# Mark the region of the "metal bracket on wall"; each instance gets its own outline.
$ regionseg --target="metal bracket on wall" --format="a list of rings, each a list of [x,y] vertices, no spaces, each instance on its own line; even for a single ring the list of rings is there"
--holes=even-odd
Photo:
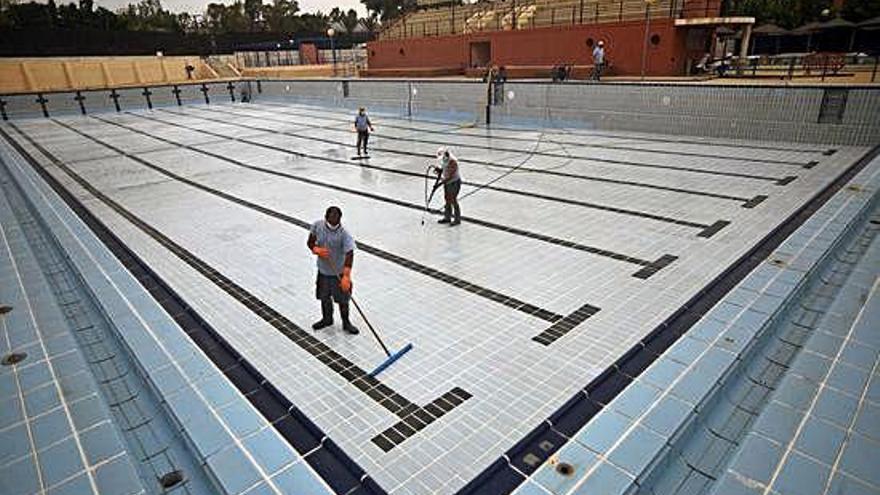
[[[84,101],[86,97],[82,95],[81,91],[77,90],[74,99],[75,100],[77,101],[82,115],[86,115],[87,113],[84,103]]]

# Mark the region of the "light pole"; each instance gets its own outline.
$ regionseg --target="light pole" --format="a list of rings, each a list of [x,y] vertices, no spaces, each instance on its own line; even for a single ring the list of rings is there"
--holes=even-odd
[[[645,80],[646,67],[648,52],[649,27],[650,25],[650,9],[655,0],[645,0],[646,7],[645,20],[645,32],[644,37],[641,64],[641,80]]]
[[[336,76],[337,71],[335,45],[335,40],[334,38],[336,33],[334,28],[331,27],[327,30],[327,34],[330,39],[331,45],[331,49],[333,68],[333,75]]]

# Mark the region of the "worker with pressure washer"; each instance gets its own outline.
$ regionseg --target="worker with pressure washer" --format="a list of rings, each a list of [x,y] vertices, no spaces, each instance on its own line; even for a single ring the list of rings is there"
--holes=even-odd
[[[349,321],[349,301],[351,297],[352,287],[351,275],[355,242],[352,237],[341,224],[342,210],[336,206],[330,206],[326,211],[324,219],[314,222],[311,226],[307,246],[317,257],[316,298],[321,301],[322,319],[311,326],[315,331],[333,325],[333,300],[338,303],[344,330],[351,334],[358,334],[359,330]]]
[[[459,169],[459,165],[457,160],[447,147],[440,147],[437,152],[437,158],[439,165],[434,167],[435,172],[443,185],[445,198],[444,217],[438,223],[453,226],[461,224],[461,213],[459,204],[457,198],[461,188],[462,180]]]

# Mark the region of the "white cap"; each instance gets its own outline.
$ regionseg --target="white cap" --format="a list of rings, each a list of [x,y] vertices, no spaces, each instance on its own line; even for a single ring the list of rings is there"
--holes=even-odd
[[[599,47],[600,46],[604,46],[604,41],[600,40],[598,42]]]
[[[448,148],[444,146],[440,146],[442,147],[439,147],[436,153],[436,157],[439,159],[448,153]]]

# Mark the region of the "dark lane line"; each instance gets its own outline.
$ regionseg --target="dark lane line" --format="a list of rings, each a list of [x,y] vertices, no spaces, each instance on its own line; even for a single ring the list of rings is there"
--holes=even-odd
[[[358,241],[356,246],[365,252],[407,269],[432,278],[492,301],[506,306],[551,323],[562,320],[564,316],[512,297],[475,284],[366,243]],[[118,147],[84,132],[68,124],[52,119],[55,123],[97,144],[117,153],[116,157],[121,155],[166,177],[235,204],[258,212],[308,231],[311,223],[257,204],[221,190],[216,189],[170,171],[143,158],[125,151]]]
[[[656,267],[665,258],[678,258],[671,255],[663,255],[655,261],[646,260],[600,248],[589,246],[528,231],[471,217],[463,216],[462,221],[472,223],[483,227],[529,238],[589,253],[648,268]],[[175,144],[179,147],[201,154],[244,168],[324,188],[340,191],[399,206],[419,211],[424,211],[424,206],[392,198],[302,177],[284,172],[252,165],[229,157],[190,146],[166,140],[170,144]],[[149,135],[148,133],[96,116],[90,118],[137,133]],[[708,237],[717,232],[719,222],[705,227],[707,234],[703,237]],[[639,278],[646,278],[644,268],[633,274]],[[287,153],[309,158],[313,157],[297,152],[283,151]],[[431,213],[438,214],[442,212],[437,209],[429,209]],[[147,118],[149,120],[162,123],[164,121]],[[240,141],[231,137],[229,141]],[[211,131],[200,131],[207,133]]]
[[[13,130],[0,127],[0,135],[30,167],[30,168],[73,213],[108,251],[174,321],[185,335],[184,339],[189,338],[271,426],[293,448],[304,458],[337,494],[351,494],[355,488],[360,495],[387,494],[361,467],[315,424],[247,359],[217,332],[215,327],[207,323],[202,314],[196,311],[127,245],[55,177],[22,144],[10,136]],[[30,141],[39,153],[48,158],[50,154],[37,143]],[[24,191],[13,185],[23,195]]]
[[[276,310],[137,216],[107,196],[32,139],[14,124],[9,125],[49,159],[56,166],[93,196],[164,247],[170,252],[264,321],[274,327],[291,341],[373,400],[379,405],[405,422],[416,421],[423,429],[472,396],[457,386],[427,406],[434,406],[439,400],[442,407],[432,407],[430,411],[413,403],[298,326]],[[373,439],[374,443],[387,451],[414,434],[417,430],[410,428],[400,432],[400,436],[387,440],[381,434]]]
[[[655,169],[698,174],[769,181],[777,185],[786,185],[796,179],[797,176],[776,177],[742,173],[721,171],[688,167],[679,167],[622,160],[599,158],[559,153],[523,150],[516,148],[506,148],[489,145],[480,145],[455,142],[454,147],[461,147],[548,157],[587,162],[596,162],[640,168]],[[267,117],[206,107],[201,110],[241,117],[245,117],[281,123],[285,123],[286,121]],[[389,140],[441,145],[447,145],[445,141],[430,140],[376,133],[375,135]],[[519,167],[519,170],[539,172],[553,172],[551,170],[528,167]],[[323,130],[334,130],[338,132],[345,132],[341,128],[323,126]],[[382,127],[399,128],[404,130],[404,126],[395,126],[388,124],[381,124]],[[373,146],[373,149],[387,151],[387,149]],[[570,174],[577,177],[584,177],[579,174]],[[339,122],[349,122],[339,119],[334,119]],[[286,115],[298,115],[285,112]],[[543,142],[551,142],[544,139]]]
[[[656,154],[694,157],[801,167],[805,167],[809,162],[760,158],[751,158],[690,152],[648,149],[600,144],[594,144],[575,141],[566,141],[544,137],[543,141],[547,143],[572,146],[580,148],[595,148]],[[763,176],[706,170],[707,169],[669,167],[632,161],[564,155],[555,153],[541,152],[533,153],[543,156],[558,157],[650,168],[661,168],[707,174],[724,175],[774,181],[781,179]],[[533,139],[509,136],[485,136],[463,133],[450,134],[449,131],[415,128],[383,122],[380,127],[405,130],[415,130],[422,133],[436,134],[477,139],[502,140],[523,143],[533,143]],[[333,120],[340,123],[351,122],[351,119],[306,113],[299,108],[300,112],[280,111],[275,113],[297,117],[304,117],[327,120]],[[455,146],[526,153],[521,150],[484,145],[457,143]],[[426,143],[441,144],[443,142],[403,137],[399,138],[382,134],[378,134],[384,138]],[[256,111],[273,112],[273,110],[256,108],[260,103],[254,104]],[[216,107],[210,108],[204,106],[205,110],[219,111]],[[404,121],[401,119],[390,117],[393,121]],[[292,108],[287,105],[278,108]],[[629,141],[638,140],[641,138],[633,138]],[[385,115],[381,118],[390,118]],[[788,150],[795,152],[799,150]]]
[[[490,186],[484,188],[507,193],[578,206],[628,215],[699,229],[696,237],[709,237],[730,222],[721,220],[708,224],[694,222],[637,211],[559,198],[516,190]],[[338,159],[296,151],[281,147],[248,140],[243,138],[228,138],[229,140],[264,148],[295,156],[330,162],[352,167],[375,169],[423,179],[425,175],[418,173],[398,170],[360,163],[355,165],[349,160]],[[357,190],[313,180],[235,161],[236,164],[258,170],[336,189],[350,192],[368,197],[409,207],[424,211],[424,206]],[[213,132],[194,128],[185,125],[136,114],[128,114],[135,117],[171,126],[180,127],[213,135]],[[151,134],[123,124],[93,116],[92,118],[141,134],[152,136]],[[511,227],[503,226],[502,231],[521,233],[533,238],[539,238],[540,234],[533,234]],[[496,224],[469,217],[461,217],[473,223],[494,228]],[[198,148],[190,147],[195,151],[224,159],[227,158]],[[440,213],[438,209],[429,209],[434,213]]]
[[[602,137],[627,141],[635,141],[656,142],[668,144],[687,144],[711,147],[719,147],[813,154],[820,154],[824,156],[830,156],[838,150],[832,148],[821,150],[817,149],[807,150],[768,146],[753,144],[744,145],[703,142],[696,140],[676,139],[641,136],[625,136],[603,133],[584,134],[567,132],[564,128],[548,127],[548,129],[562,129],[562,134],[578,138],[589,138]],[[575,145],[610,149],[649,152],[663,154],[682,154],[682,153],[663,150],[634,148],[623,146],[596,144],[587,144],[574,141],[565,141],[554,139],[545,139],[547,143]],[[724,158],[739,161],[754,161],[784,165],[804,166],[805,162],[765,159],[757,159],[725,156]],[[538,129],[500,126],[493,124],[487,130],[499,130],[515,132],[534,132]],[[284,104],[255,101],[253,106],[264,106],[272,108],[295,108],[302,111],[301,106],[295,107]],[[533,139],[510,136],[491,136],[491,139],[532,142]],[[412,119],[418,122],[442,125],[448,125],[448,122],[419,119]],[[718,155],[691,153],[683,153],[692,156],[711,158],[719,158]],[[426,129],[418,129],[424,132],[429,133],[447,134],[450,132]],[[407,122],[403,118],[381,115],[383,119],[387,118],[400,122]],[[488,138],[488,136],[463,133],[458,135],[464,136]],[[385,125],[385,126],[404,129],[412,129],[405,126]],[[288,112],[278,112],[283,114]]]
[[[620,185],[651,189],[739,202],[746,208],[753,208],[768,197],[760,194],[750,198],[727,195],[716,193],[664,186],[632,181],[596,177],[571,173],[521,167],[483,160],[468,159],[461,162],[490,166],[510,170],[527,170],[532,173],[578,179],[588,181],[608,183]],[[354,149],[354,145],[342,143],[332,139],[307,136],[292,132],[283,131],[251,125],[237,123],[232,125],[282,135]],[[534,193],[464,181],[463,184],[491,190],[517,194],[539,196]],[[357,166],[401,174],[423,177],[421,173],[404,171],[371,165],[362,161]],[[397,150],[385,148],[381,151],[412,157],[435,158],[434,154]],[[229,124],[221,119],[159,109],[161,112],[197,118],[211,122]],[[550,201],[564,202],[575,205],[586,206],[586,203],[546,195],[540,198]],[[144,116],[128,112],[129,115]],[[646,214],[637,212],[640,217]],[[381,149],[373,147],[374,151]],[[625,211],[619,208],[618,212]]]

